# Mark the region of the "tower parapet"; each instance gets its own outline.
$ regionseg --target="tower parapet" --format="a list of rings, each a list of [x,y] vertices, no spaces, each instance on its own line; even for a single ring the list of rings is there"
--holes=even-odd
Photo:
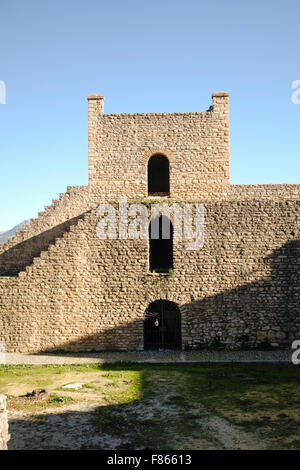
[[[221,92],[216,92],[212,94],[213,106],[212,108],[213,112],[219,113],[221,115],[226,119],[227,118],[228,120],[229,112],[229,96],[230,96],[228,92],[220,91]]]
[[[135,198],[143,198],[148,196],[147,165],[150,158],[157,154],[164,154],[169,160],[170,197],[182,199],[186,198],[219,199],[227,195],[230,182],[229,177],[230,158],[229,153],[229,92],[217,92],[212,95],[213,105],[209,111],[184,113],[152,113],[104,114],[104,97],[98,94],[88,96],[89,116],[89,186],[102,197],[113,199],[118,198],[120,194]],[[172,154],[172,162],[167,156]]]

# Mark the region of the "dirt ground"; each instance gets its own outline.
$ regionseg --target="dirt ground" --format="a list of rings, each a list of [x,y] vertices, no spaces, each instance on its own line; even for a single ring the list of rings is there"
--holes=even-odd
[[[35,450],[58,449],[120,449],[131,448],[126,438],[104,433],[99,435],[92,423],[95,411],[99,406],[86,403],[64,406],[57,414],[57,409],[49,409],[45,412],[35,414],[20,412],[9,412],[9,422],[11,437],[8,448],[14,450],[31,449]],[[172,448],[178,450],[187,449],[191,450],[228,449],[267,449],[267,444],[260,441],[252,435],[218,417],[208,414],[202,409],[203,417],[198,417],[198,422],[204,431],[202,435],[186,437],[180,435],[174,436]],[[151,415],[151,409],[141,406],[138,412],[141,417]],[[169,414],[174,412],[169,406],[160,407],[167,420]]]
[[[182,419],[182,406],[172,403],[174,391],[172,384],[168,379],[159,379],[162,396],[154,396],[149,400],[136,400],[117,411],[117,415],[113,416],[111,428],[100,431],[94,423],[101,407],[118,407],[119,403],[114,401],[112,397],[117,388],[120,392],[120,383],[116,382],[113,376],[110,380],[105,371],[94,370],[90,371],[67,371],[57,374],[40,376],[26,377],[26,381],[21,382],[19,376],[5,384],[3,391],[10,397],[9,404],[9,429],[12,437],[7,447],[12,450],[33,449],[131,449],[133,444],[138,450],[146,447],[141,443],[134,443],[127,433],[114,433],[114,418],[118,421],[127,418],[131,421],[131,415],[138,422],[152,422],[159,414],[167,429],[169,421],[177,421]],[[252,435],[227,421],[210,413],[202,406],[198,405],[189,415],[189,419],[193,421],[196,431],[188,435],[174,432],[169,433],[168,443],[174,449],[263,449],[267,445]],[[68,396],[72,402],[53,407],[44,401],[30,399],[28,395],[32,390],[35,383],[39,385],[46,383],[49,393],[62,394],[64,401]],[[72,384],[79,384],[80,389],[72,390]],[[107,398],[107,389],[111,391]]]
[[[0,366],[0,392],[8,395],[9,429],[11,437],[7,447],[12,450],[23,449],[43,450],[50,449],[173,449],[177,450],[234,449],[269,449],[274,447],[274,437],[286,423],[286,434],[277,446],[285,446],[289,439],[288,448],[295,448],[299,441],[297,428],[299,409],[294,405],[298,402],[299,388],[295,388],[297,376],[295,370],[284,365],[255,364],[251,366],[169,365],[116,365],[82,364],[78,365],[18,366]],[[46,395],[34,399],[30,393],[36,388],[48,390]],[[278,398],[284,400],[282,405]]]

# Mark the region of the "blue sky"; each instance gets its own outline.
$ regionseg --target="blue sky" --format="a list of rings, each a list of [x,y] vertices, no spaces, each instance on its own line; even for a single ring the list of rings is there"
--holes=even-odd
[[[291,83],[300,78],[299,56],[300,32],[300,0],[254,0],[250,2],[211,0],[150,0],[70,1],[2,0],[0,6],[0,80],[5,81],[7,88],[7,100],[5,105],[0,104],[0,230],[5,230],[25,219],[33,217],[70,185],[87,185],[87,94],[100,93],[106,97],[105,108],[106,113],[143,112],[203,111],[210,106],[212,91],[226,90],[231,93],[231,183],[300,183],[300,106],[291,102]]]

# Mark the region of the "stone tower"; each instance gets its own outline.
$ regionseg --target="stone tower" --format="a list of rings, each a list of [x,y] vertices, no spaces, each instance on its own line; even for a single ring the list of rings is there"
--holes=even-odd
[[[229,124],[229,95],[225,91],[212,94],[212,105],[207,111],[187,113],[104,114],[104,98],[100,95],[88,96],[89,182],[87,186],[68,187],[64,193],[19,232],[0,247],[0,338],[7,351],[36,352],[63,349],[71,351],[106,350],[181,349],[258,347],[262,344],[287,347],[300,335],[299,307],[300,263],[299,232],[300,185],[230,185]],[[128,217],[130,221],[130,207],[137,203],[150,218],[150,204],[177,205],[184,211],[187,204],[202,205],[204,216],[204,244],[197,249],[187,249],[184,240],[171,236],[168,242],[159,235],[155,242],[148,236],[133,238],[120,235],[121,225],[116,226],[115,237],[99,238],[100,204],[109,204],[114,218],[120,218],[120,196],[127,199]]]

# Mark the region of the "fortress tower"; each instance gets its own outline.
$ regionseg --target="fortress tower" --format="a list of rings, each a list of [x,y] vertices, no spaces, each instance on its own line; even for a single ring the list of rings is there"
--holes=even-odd
[[[225,91],[212,94],[212,105],[207,111],[187,113],[104,114],[104,98],[100,95],[88,96],[89,182],[87,186],[72,186],[19,232],[0,247],[0,339],[8,351],[35,352],[63,349],[70,351],[168,349],[229,348],[256,348],[261,346],[288,347],[300,334],[299,306],[300,264],[299,228],[300,212],[300,185],[230,185],[229,125],[229,95]],[[138,203],[142,205],[142,211],[150,217],[150,205],[164,203],[168,207],[175,203],[184,211],[186,204],[203,205],[204,211],[204,244],[197,249],[187,249],[184,240],[176,238],[174,229],[169,240],[164,240],[158,230],[158,240],[147,236],[134,238],[121,235],[122,227],[118,223],[114,237],[99,238],[99,224],[104,214],[99,211],[99,204],[110,204],[112,219],[120,220],[120,196],[127,199],[128,207]]]
[[[229,95],[226,91],[212,94],[213,105],[208,111],[190,113],[104,114],[104,98],[100,95],[92,95],[88,96],[89,110],[89,185],[91,189],[101,193],[105,198],[113,198],[123,194],[129,197],[141,198],[148,196],[148,161],[155,155],[163,155],[169,162],[169,196],[175,198],[217,199],[224,198],[228,194],[230,181],[229,176]]]

